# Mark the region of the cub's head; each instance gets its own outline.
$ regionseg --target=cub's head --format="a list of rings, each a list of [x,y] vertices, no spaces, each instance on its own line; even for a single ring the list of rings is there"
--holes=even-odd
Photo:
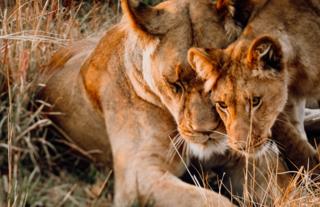
[[[226,127],[229,146],[238,151],[251,155],[265,151],[271,145],[269,141],[271,137],[271,128],[277,118],[278,114],[283,110],[287,97],[287,74],[283,58],[281,47],[278,41],[268,36],[264,36],[254,40],[251,44],[246,41],[243,42],[239,41],[224,50],[218,49],[204,49],[192,48],[189,50],[188,57],[189,62],[197,73],[205,81],[205,90],[209,92],[211,101],[216,108]]]
[[[210,104],[208,96],[203,91],[203,80],[199,79],[188,63],[187,58],[188,49],[195,46],[226,47],[232,40],[228,38],[226,29],[224,24],[226,20],[218,15],[216,5],[210,0],[176,0],[166,1],[153,7],[148,6],[138,1],[133,1],[123,0],[122,5],[124,16],[123,22],[125,30],[127,33],[125,48],[125,65],[128,71],[130,81],[137,95],[145,100],[170,112],[176,123],[179,132],[182,138],[189,143],[192,151],[200,157],[205,158],[209,157],[213,152],[224,152],[227,146],[225,137],[223,136],[224,128],[219,116],[216,112],[214,107]],[[232,27],[232,21],[228,19],[228,28],[234,27],[230,31],[238,33],[240,29],[235,23]]]

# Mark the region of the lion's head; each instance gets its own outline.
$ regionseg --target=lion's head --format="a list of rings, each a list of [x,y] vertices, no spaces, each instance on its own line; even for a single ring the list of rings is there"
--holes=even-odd
[[[190,49],[188,58],[190,63],[202,79],[206,80],[205,87],[207,91],[211,91],[211,101],[215,106],[226,127],[230,146],[235,150],[251,154],[264,151],[270,145],[268,141],[271,136],[271,128],[280,112],[283,110],[287,99],[287,74],[284,63],[282,50],[279,42],[268,36],[264,36],[256,39],[251,43],[248,41],[239,41],[224,50],[220,49],[202,49],[194,48]]]
[[[189,65],[187,61],[187,52],[190,47],[195,46],[226,47],[233,39],[228,38],[225,26],[227,20],[230,29],[232,20],[223,18],[218,14],[216,6],[209,0],[184,0],[168,1],[161,3],[154,7],[151,7],[139,2],[128,1],[124,0],[121,5],[124,11],[124,17],[123,22],[128,32],[128,36],[125,51],[125,64],[128,71],[129,77],[135,91],[140,97],[157,106],[164,108],[170,112],[173,116],[180,134],[190,145],[192,151],[200,157],[209,157],[212,152],[223,152],[226,148],[226,141],[223,135],[224,127],[220,120],[219,116],[209,102],[209,99],[203,91],[203,83],[201,79],[197,79],[195,73]],[[230,35],[234,37],[239,34],[240,28],[233,23],[232,32],[238,34]]]

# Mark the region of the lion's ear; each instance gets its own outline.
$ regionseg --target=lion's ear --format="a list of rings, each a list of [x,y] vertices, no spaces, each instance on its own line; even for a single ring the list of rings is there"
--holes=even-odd
[[[234,16],[235,8],[235,6],[234,5],[236,0],[217,0],[216,3],[216,7],[217,11],[225,15],[229,15]]]
[[[254,3],[253,0],[217,0],[216,3],[216,8],[219,13],[226,18],[227,17],[232,17],[233,20],[239,25],[243,28],[247,25],[249,19],[253,11],[255,6],[258,6],[257,3]]]
[[[161,9],[154,7],[149,6],[144,3],[139,1],[140,0],[121,0],[121,5],[123,12],[124,16],[129,23],[131,29],[141,34],[151,35],[154,34],[154,35],[161,34],[166,32],[167,28],[162,22],[163,18],[164,20],[168,14],[167,13],[164,9]]]
[[[208,55],[202,48],[190,48],[188,52],[188,61],[191,66],[197,73],[197,74],[201,79],[206,80],[210,78],[213,68],[210,57]]]
[[[280,71],[282,70],[284,66],[283,61],[283,55],[280,43],[276,40],[271,37],[267,36],[263,36],[256,39],[255,39],[249,48],[247,56],[247,62],[252,65],[258,65],[259,67],[260,68],[264,70],[268,70],[272,69],[276,71]]]
[[[188,52],[188,61],[191,66],[196,72],[197,74],[201,79],[206,81],[205,86],[205,91],[209,91],[215,83],[219,75],[219,70],[217,67],[217,60],[215,60],[219,58],[219,54],[213,57],[209,56],[209,55],[204,49],[200,48],[190,48]],[[218,49],[212,49],[208,50],[206,50],[210,53],[215,54],[219,53]]]

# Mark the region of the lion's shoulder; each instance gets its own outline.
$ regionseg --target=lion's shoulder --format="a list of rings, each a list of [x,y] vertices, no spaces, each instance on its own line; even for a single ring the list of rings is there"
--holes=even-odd
[[[48,63],[44,68],[42,72],[46,73],[50,73],[55,71],[61,68],[72,58],[78,54],[85,52],[92,51],[95,47],[99,41],[100,37],[100,35],[96,35],[96,36],[77,41],[73,42],[66,46],[58,49],[52,56]]]

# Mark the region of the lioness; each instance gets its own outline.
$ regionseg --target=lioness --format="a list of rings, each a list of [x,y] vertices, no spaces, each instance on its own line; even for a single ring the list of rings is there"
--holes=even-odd
[[[193,153],[199,157],[208,160],[214,153],[223,154],[227,149],[223,126],[217,113],[212,108],[208,97],[203,92],[203,82],[197,79],[186,58],[188,47],[197,46],[226,47],[231,40],[239,34],[240,28],[226,16],[222,18],[216,13],[216,9],[210,0],[185,0],[167,1],[152,8],[137,2],[130,2],[123,0],[122,5],[124,17],[120,23],[110,28],[98,44],[96,40],[86,40],[59,51],[54,56],[45,75],[50,77],[43,94],[55,106],[55,110],[64,112],[64,116],[56,116],[55,120],[69,138],[84,149],[92,152],[91,156],[105,163],[112,157],[115,174],[115,205],[120,206],[129,206],[137,198],[154,200],[157,206],[198,206],[215,205],[228,206],[232,205],[227,199],[211,191],[184,183],[177,178],[185,171],[184,162],[176,155],[171,153],[175,142],[181,143],[180,135],[189,145]],[[260,189],[251,189],[258,191],[251,196],[263,200],[267,191],[264,186],[269,184],[269,167],[277,169],[277,156],[271,156],[256,165],[261,173],[257,173],[258,183],[255,178],[251,179],[253,186],[259,185]],[[230,168],[231,175],[238,185],[237,192],[242,192],[244,160],[235,159],[231,158],[229,165],[236,161],[236,166]],[[229,161],[229,156],[222,156],[215,164]],[[178,144],[177,151],[183,154],[183,146]],[[178,136],[171,141],[169,135]],[[277,193],[274,186],[270,191]],[[96,153],[98,148],[101,153]]]
[[[193,48],[189,50],[188,60],[200,77],[206,81],[205,85],[206,91],[211,91],[211,99],[226,126],[230,146],[235,150],[251,154],[267,150],[270,145],[271,130],[273,126],[274,138],[281,145],[289,159],[297,165],[301,165],[315,167],[319,162],[316,151],[307,141],[303,126],[304,107],[306,98],[310,97],[319,98],[320,94],[319,80],[320,76],[320,64],[318,48],[320,44],[320,32],[318,28],[320,24],[320,3],[316,1],[288,0],[269,0],[260,2],[260,7],[251,13],[255,14],[249,18],[249,22],[239,39],[225,49],[205,49]],[[291,121],[291,130],[286,131],[282,127],[286,121]],[[299,132],[300,136],[292,136],[292,133],[296,134],[295,130]],[[231,1],[223,1],[227,4]]]
[[[223,127],[218,116],[212,109],[209,99],[202,92],[202,81],[194,78],[195,74],[188,64],[186,57],[188,49],[192,46],[226,47],[230,40],[224,27],[226,19],[221,19],[215,11],[215,7],[210,0],[174,0],[164,2],[154,7],[150,7],[136,1],[122,0],[121,4],[124,15],[122,21],[111,28],[98,43],[94,40],[83,41],[68,48],[59,51],[54,56],[45,74],[49,79],[42,94],[49,102],[54,104],[54,110],[61,111],[65,115],[53,117],[69,138],[86,150],[95,152],[92,156],[105,163],[112,157],[115,176],[115,196],[114,201],[116,206],[130,206],[136,198],[154,201],[156,206],[233,206],[228,199],[212,191],[185,183],[177,178],[185,171],[185,166],[176,153],[169,158],[173,145],[169,136],[177,136],[177,128],[185,140],[190,141],[194,153],[201,157],[208,157],[215,152],[224,152],[226,148],[224,137],[213,131]],[[239,28],[235,25],[231,32],[237,32]],[[210,142],[210,148],[202,148]],[[182,147],[177,146],[177,150],[182,152]],[[232,28],[229,21],[227,28]],[[95,153],[98,148],[101,153]]]

